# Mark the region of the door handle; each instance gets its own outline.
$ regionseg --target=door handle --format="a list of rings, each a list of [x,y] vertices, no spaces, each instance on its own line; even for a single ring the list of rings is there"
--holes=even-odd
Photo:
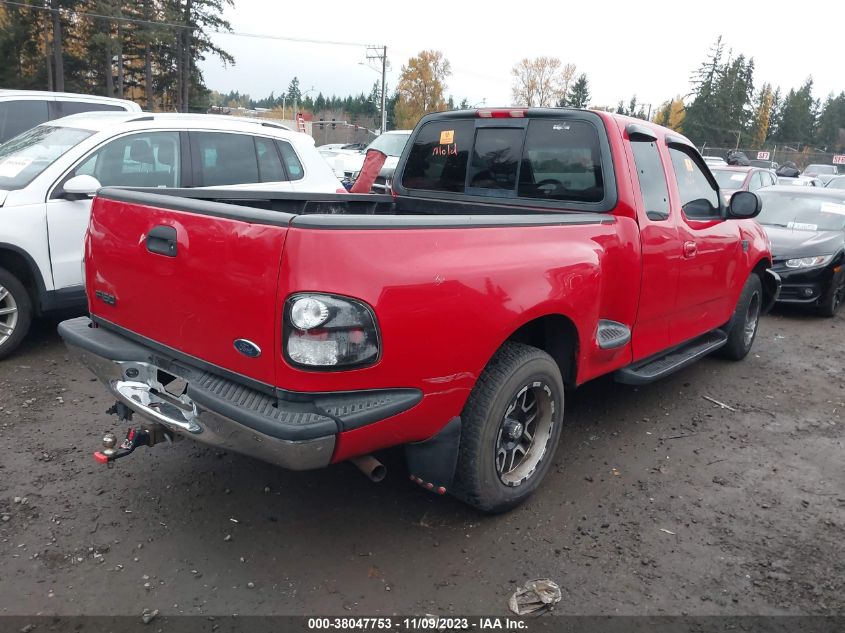
[[[177,232],[175,228],[171,226],[156,226],[147,233],[146,242],[148,252],[163,255],[169,257],[177,257]]]
[[[683,246],[683,256],[686,258],[690,258],[694,257],[697,253],[697,246],[696,242],[692,241],[686,241]]]

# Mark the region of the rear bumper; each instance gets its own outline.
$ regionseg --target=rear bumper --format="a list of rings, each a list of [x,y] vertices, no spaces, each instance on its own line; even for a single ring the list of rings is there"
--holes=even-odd
[[[422,400],[418,390],[402,389],[320,394],[291,394],[292,400],[283,400],[270,392],[264,393],[244,384],[139,343],[104,327],[93,327],[90,319],[83,317],[62,322],[59,326],[59,333],[72,353],[101,380],[118,401],[149,422],[160,425],[175,433],[209,445],[245,454],[293,470],[305,470],[323,467],[331,463],[338,434],[343,431],[367,425],[408,409]]]

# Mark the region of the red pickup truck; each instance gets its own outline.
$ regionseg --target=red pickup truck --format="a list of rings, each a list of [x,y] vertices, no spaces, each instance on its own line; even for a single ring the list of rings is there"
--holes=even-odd
[[[761,210],[756,194],[738,191],[726,206],[713,177],[690,140],[647,122],[601,112],[558,109],[490,109],[433,114],[420,120],[398,164],[392,196],[271,194],[246,191],[102,189],[95,200],[84,252],[90,317],[62,322],[59,333],[118,400],[111,411],[131,423],[125,441],[108,434],[96,459],[107,463],[166,438],[185,436],[294,469],[309,469],[353,459],[376,478],[383,469],[369,453],[404,444],[412,480],[435,492],[448,492],[485,511],[502,511],[515,506],[535,490],[550,467],[564,420],[564,390],[610,372],[627,384],[646,384],[715,351],[738,361],[753,344],[760,315],[773,303],[779,290],[765,233],[752,218]]]

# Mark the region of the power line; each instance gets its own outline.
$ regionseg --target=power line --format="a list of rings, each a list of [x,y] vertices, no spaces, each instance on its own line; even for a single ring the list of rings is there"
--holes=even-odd
[[[362,43],[315,39],[234,31],[222,29],[208,29],[209,33],[242,37],[304,43],[359,47],[368,47],[368,44]],[[101,19],[117,22],[122,22],[154,26],[195,30],[200,27],[177,23],[149,20],[119,16],[113,16],[67,9],[66,12],[77,16]],[[25,8],[38,11],[55,12],[60,10],[44,6],[33,5],[12,0],[0,0],[0,4]]]

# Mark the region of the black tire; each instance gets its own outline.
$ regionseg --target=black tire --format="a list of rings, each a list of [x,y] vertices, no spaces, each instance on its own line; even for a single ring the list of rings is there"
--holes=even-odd
[[[524,344],[508,342],[503,345],[487,365],[469,397],[463,411],[459,453],[453,495],[484,512],[497,513],[506,511],[525,501],[539,485],[551,466],[560,436],[564,409],[564,389],[560,371],[554,360],[545,352]],[[507,445],[517,445],[523,451],[517,462],[518,449],[506,450]],[[531,420],[529,399],[533,399],[535,414]]]
[[[845,271],[841,271],[833,276],[831,283],[818,308],[818,312],[822,316],[830,318],[835,316],[836,312],[845,300]]]
[[[727,327],[728,341],[717,353],[721,357],[737,361],[744,359],[751,349],[758,330],[759,321],[764,300],[761,280],[756,273],[752,273],[746,281],[732,317]]]
[[[0,268],[0,312],[14,310],[13,313],[0,314],[0,359],[5,358],[17,348],[28,332],[32,318],[32,303],[28,293],[22,283],[14,275],[4,268]]]

